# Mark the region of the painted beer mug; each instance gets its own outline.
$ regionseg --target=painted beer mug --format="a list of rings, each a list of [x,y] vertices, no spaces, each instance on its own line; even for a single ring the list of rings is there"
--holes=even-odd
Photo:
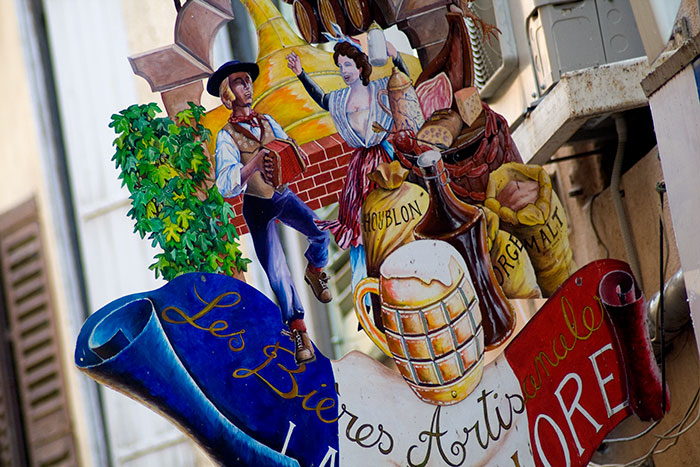
[[[421,400],[432,404],[447,405],[456,403],[467,397],[481,381],[484,358],[483,331],[478,303],[466,266],[458,251],[447,242],[435,240],[418,240],[402,246],[387,257],[380,268],[380,278],[365,277],[358,285],[354,294],[355,310],[359,321],[372,340],[387,354],[392,356],[400,372],[411,388]],[[365,297],[369,292],[380,296],[383,332],[378,329],[363,307]]]
[[[383,31],[375,20],[369,27],[367,31],[368,51],[368,55],[370,63],[373,67],[380,67],[385,65],[388,60],[388,53],[385,35]]]

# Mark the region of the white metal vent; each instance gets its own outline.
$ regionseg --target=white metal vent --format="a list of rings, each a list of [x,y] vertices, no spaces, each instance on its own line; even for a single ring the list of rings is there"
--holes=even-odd
[[[488,24],[496,25],[501,32],[496,39],[492,37],[490,42],[484,39],[482,31],[470,18],[466,19],[474,60],[475,85],[479,90],[482,98],[487,98],[493,96],[513,71],[517,69],[518,59],[509,6],[507,0],[475,0],[469,4],[470,11]]]

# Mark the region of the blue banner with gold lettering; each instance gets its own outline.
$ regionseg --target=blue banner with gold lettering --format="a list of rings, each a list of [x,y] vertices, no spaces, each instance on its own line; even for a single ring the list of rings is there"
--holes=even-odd
[[[241,281],[222,275],[194,273],[182,275],[156,291],[131,295],[117,300],[90,316],[78,337],[75,358],[78,367],[97,380],[140,401],[169,418],[195,439],[217,460],[226,465],[335,465],[338,448],[338,400],[330,361],[318,352],[316,362],[296,367],[293,343],[283,331],[279,308],[261,293]]]

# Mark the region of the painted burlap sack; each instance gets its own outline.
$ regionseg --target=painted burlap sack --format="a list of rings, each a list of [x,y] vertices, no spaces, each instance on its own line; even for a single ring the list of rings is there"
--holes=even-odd
[[[537,282],[536,274],[528,254],[523,244],[516,236],[509,232],[500,229],[500,220],[494,212],[487,208],[483,208],[487,227],[487,244],[490,253],[492,266],[497,280],[508,299],[542,298],[542,294]]]
[[[560,201],[552,189],[550,177],[541,166],[511,162],[501,166],[490,175],[484,205],[496,213],[500,220],[502,229],[510,230],[525,247],[533,265],[543,296],[548,297],[577,269],[569,244],[567,219]]]
[[[403,168],[397,160],[389,164],[385,163],[379,164],[378,169],[367,175],[375,183],[377,188],[368,195],[362,206],[362,231],[367,263],[367,271],[369,276],[378,277],[381,264],[388,255],[402,245],[414,240],[413,229],[423,216],[429,204],[429,197],[426,191],[419,186],[405,181],[409,171]]]

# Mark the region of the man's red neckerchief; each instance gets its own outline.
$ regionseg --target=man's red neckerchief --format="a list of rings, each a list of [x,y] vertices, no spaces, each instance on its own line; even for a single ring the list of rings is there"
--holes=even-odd
[[[261,115],[256,112],[252,110],[248,115],[238,116],[231,115],[229,118],[229,122],[233,124],[240,123],[247,123],[251,125],[251,127],[257,127],[262,128],[262,123],[261,119],[262,119]]]

